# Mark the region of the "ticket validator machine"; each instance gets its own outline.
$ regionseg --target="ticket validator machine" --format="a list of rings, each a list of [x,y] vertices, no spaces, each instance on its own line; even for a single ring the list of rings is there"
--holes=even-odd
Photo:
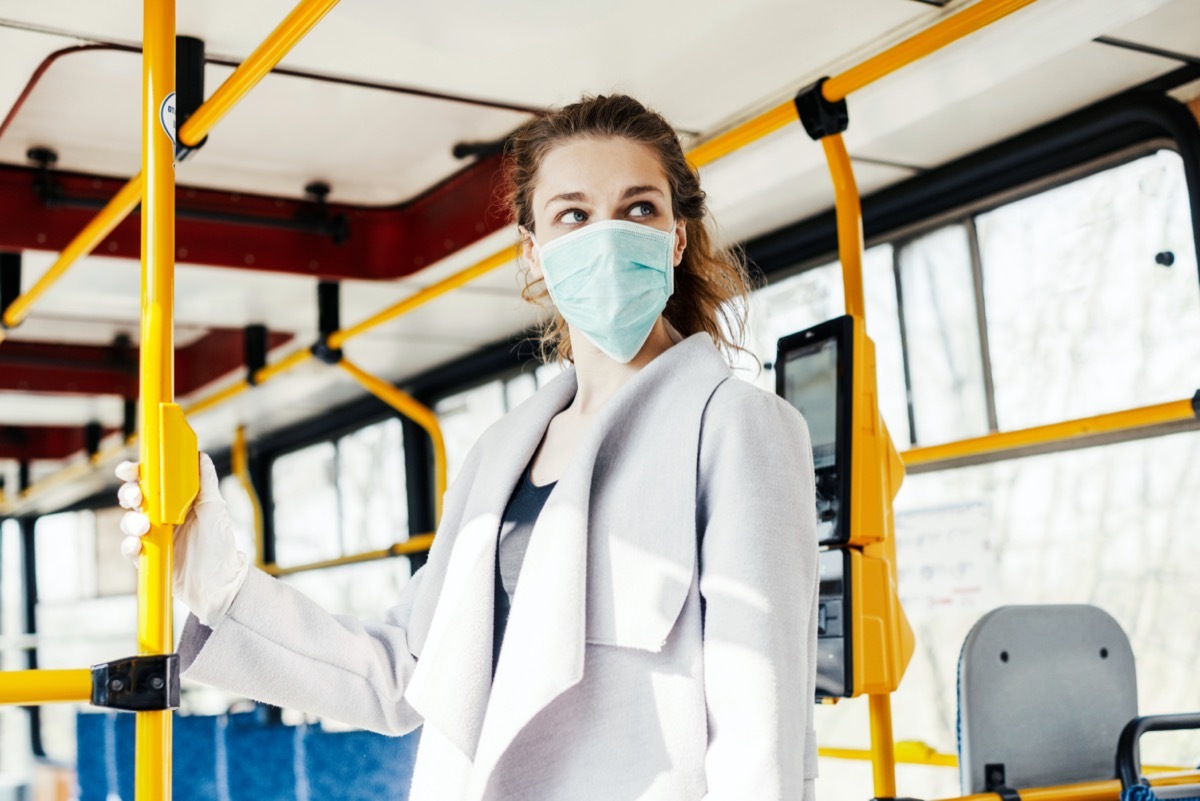
[[[815,467],[818,537],[821,548],[817,700],[890,693],[897,687],[913,651],[913,634],[897,597],[892,503],[905,471],[878,410],[874,348],[861,319],[844,315],[779,340],[776,364],[777,392],[802,412],[809,426]]]

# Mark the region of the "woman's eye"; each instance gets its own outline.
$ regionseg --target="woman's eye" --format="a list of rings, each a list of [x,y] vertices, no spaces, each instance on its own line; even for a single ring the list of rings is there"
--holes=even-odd
[[[559,221],[570,224],[576,224],[586,222],[586,216],[582,211],[575,209],[571,209],[563,212],[559,217]]]
[[[655,207],[650,202],[642,202],[634,205],[630,210],[630,215],[634,217],[648,217],[654,215],[655,211]]]

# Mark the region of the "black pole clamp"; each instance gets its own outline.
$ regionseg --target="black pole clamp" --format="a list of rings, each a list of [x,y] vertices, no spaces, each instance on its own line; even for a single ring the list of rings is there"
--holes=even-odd
[[[191,146],[184,144],[177,134],[184,124],[205,101],[205,42],[195,37],[183,36],[176,36],[176,62],[175,157],[177,162],[183,162],[203,146],[209,140],[207,135],[199,142]]]
[[[827,136],[844,132],[848,128],[849,120],[847,103],[844,98],[833,103],[824,97],[822,89],[829,76],[821,78],[813,84],[799,91],[794,100],[799,117],[806,131],[813,140],[819,140]]]
[[[250,324],[243,329],[243,336],[244,360],[246,364],[246,381],[251,386],[257,386],[257,372],[265,367],[268,345],[268,331],[265,325],[259,324]]]
[[[178,653],[155,655],[141,655],[92,666],[92,690],[91,703],[96,706],[129,711],[158,711],[178,708],[180,693]]]
[[[337,365],[343,358],[343,351],[329,346],[329,337],[340,329],[340,284],[334,281],[320,281],[318,285],[318,328],[319,334],[317,342],[312,346],[311,351],[315,357],[326,364]]]
[[[8,330],[9,326],[4,322],[3,317],[5,313],[21,294],[22,258],[21,253],[13,252],[0,252],[0,329]]]

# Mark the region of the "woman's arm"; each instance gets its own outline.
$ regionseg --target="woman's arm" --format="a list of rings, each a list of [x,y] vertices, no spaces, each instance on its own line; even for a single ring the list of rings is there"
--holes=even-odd
[[[227,614],[212,628],[202,625],[194,615],[188,617],[179,646],[183,676],[270,704],[297,709],[373,731],[395,735],[407,733],[421,724],[420,716],[404,701],[404,692],[417,663],[408,646],[407,623],[424,571],[415,572],[397,605],[388,611],[382,624],[326,612],[304,594],[258,570],[252,568]]]
[[[816,651],[815,618],[818,584],[815,496],[811,448],[807,428],[800,414],[782,399],[732,378],[721,386],[710,401],[701,435],[697,513],[701,539],[700,587],[705,606],[704,663],[709,732],[706,765],[709,800],[754,798],[758,801],[796,801],[813,797],[811,780],[815,775],[815,738],[811,729]]]

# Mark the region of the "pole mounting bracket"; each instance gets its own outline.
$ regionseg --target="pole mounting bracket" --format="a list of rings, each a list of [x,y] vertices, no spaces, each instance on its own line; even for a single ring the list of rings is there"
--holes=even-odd
[[[128,711],[158,711],[178,708],[180,693],[178,654],[142,655],[120,659],[92,666],[92,690],[91,703],[96,706]]]
[[[827,136],[844,132],[848,128],[849,122],[848,108],[845,98],[835,102],[828,101],[823,94],[823,84],[830,79],[827,76],[800,90],[794,100],[799,117],[806,131],[813,140],[819,140]]]

